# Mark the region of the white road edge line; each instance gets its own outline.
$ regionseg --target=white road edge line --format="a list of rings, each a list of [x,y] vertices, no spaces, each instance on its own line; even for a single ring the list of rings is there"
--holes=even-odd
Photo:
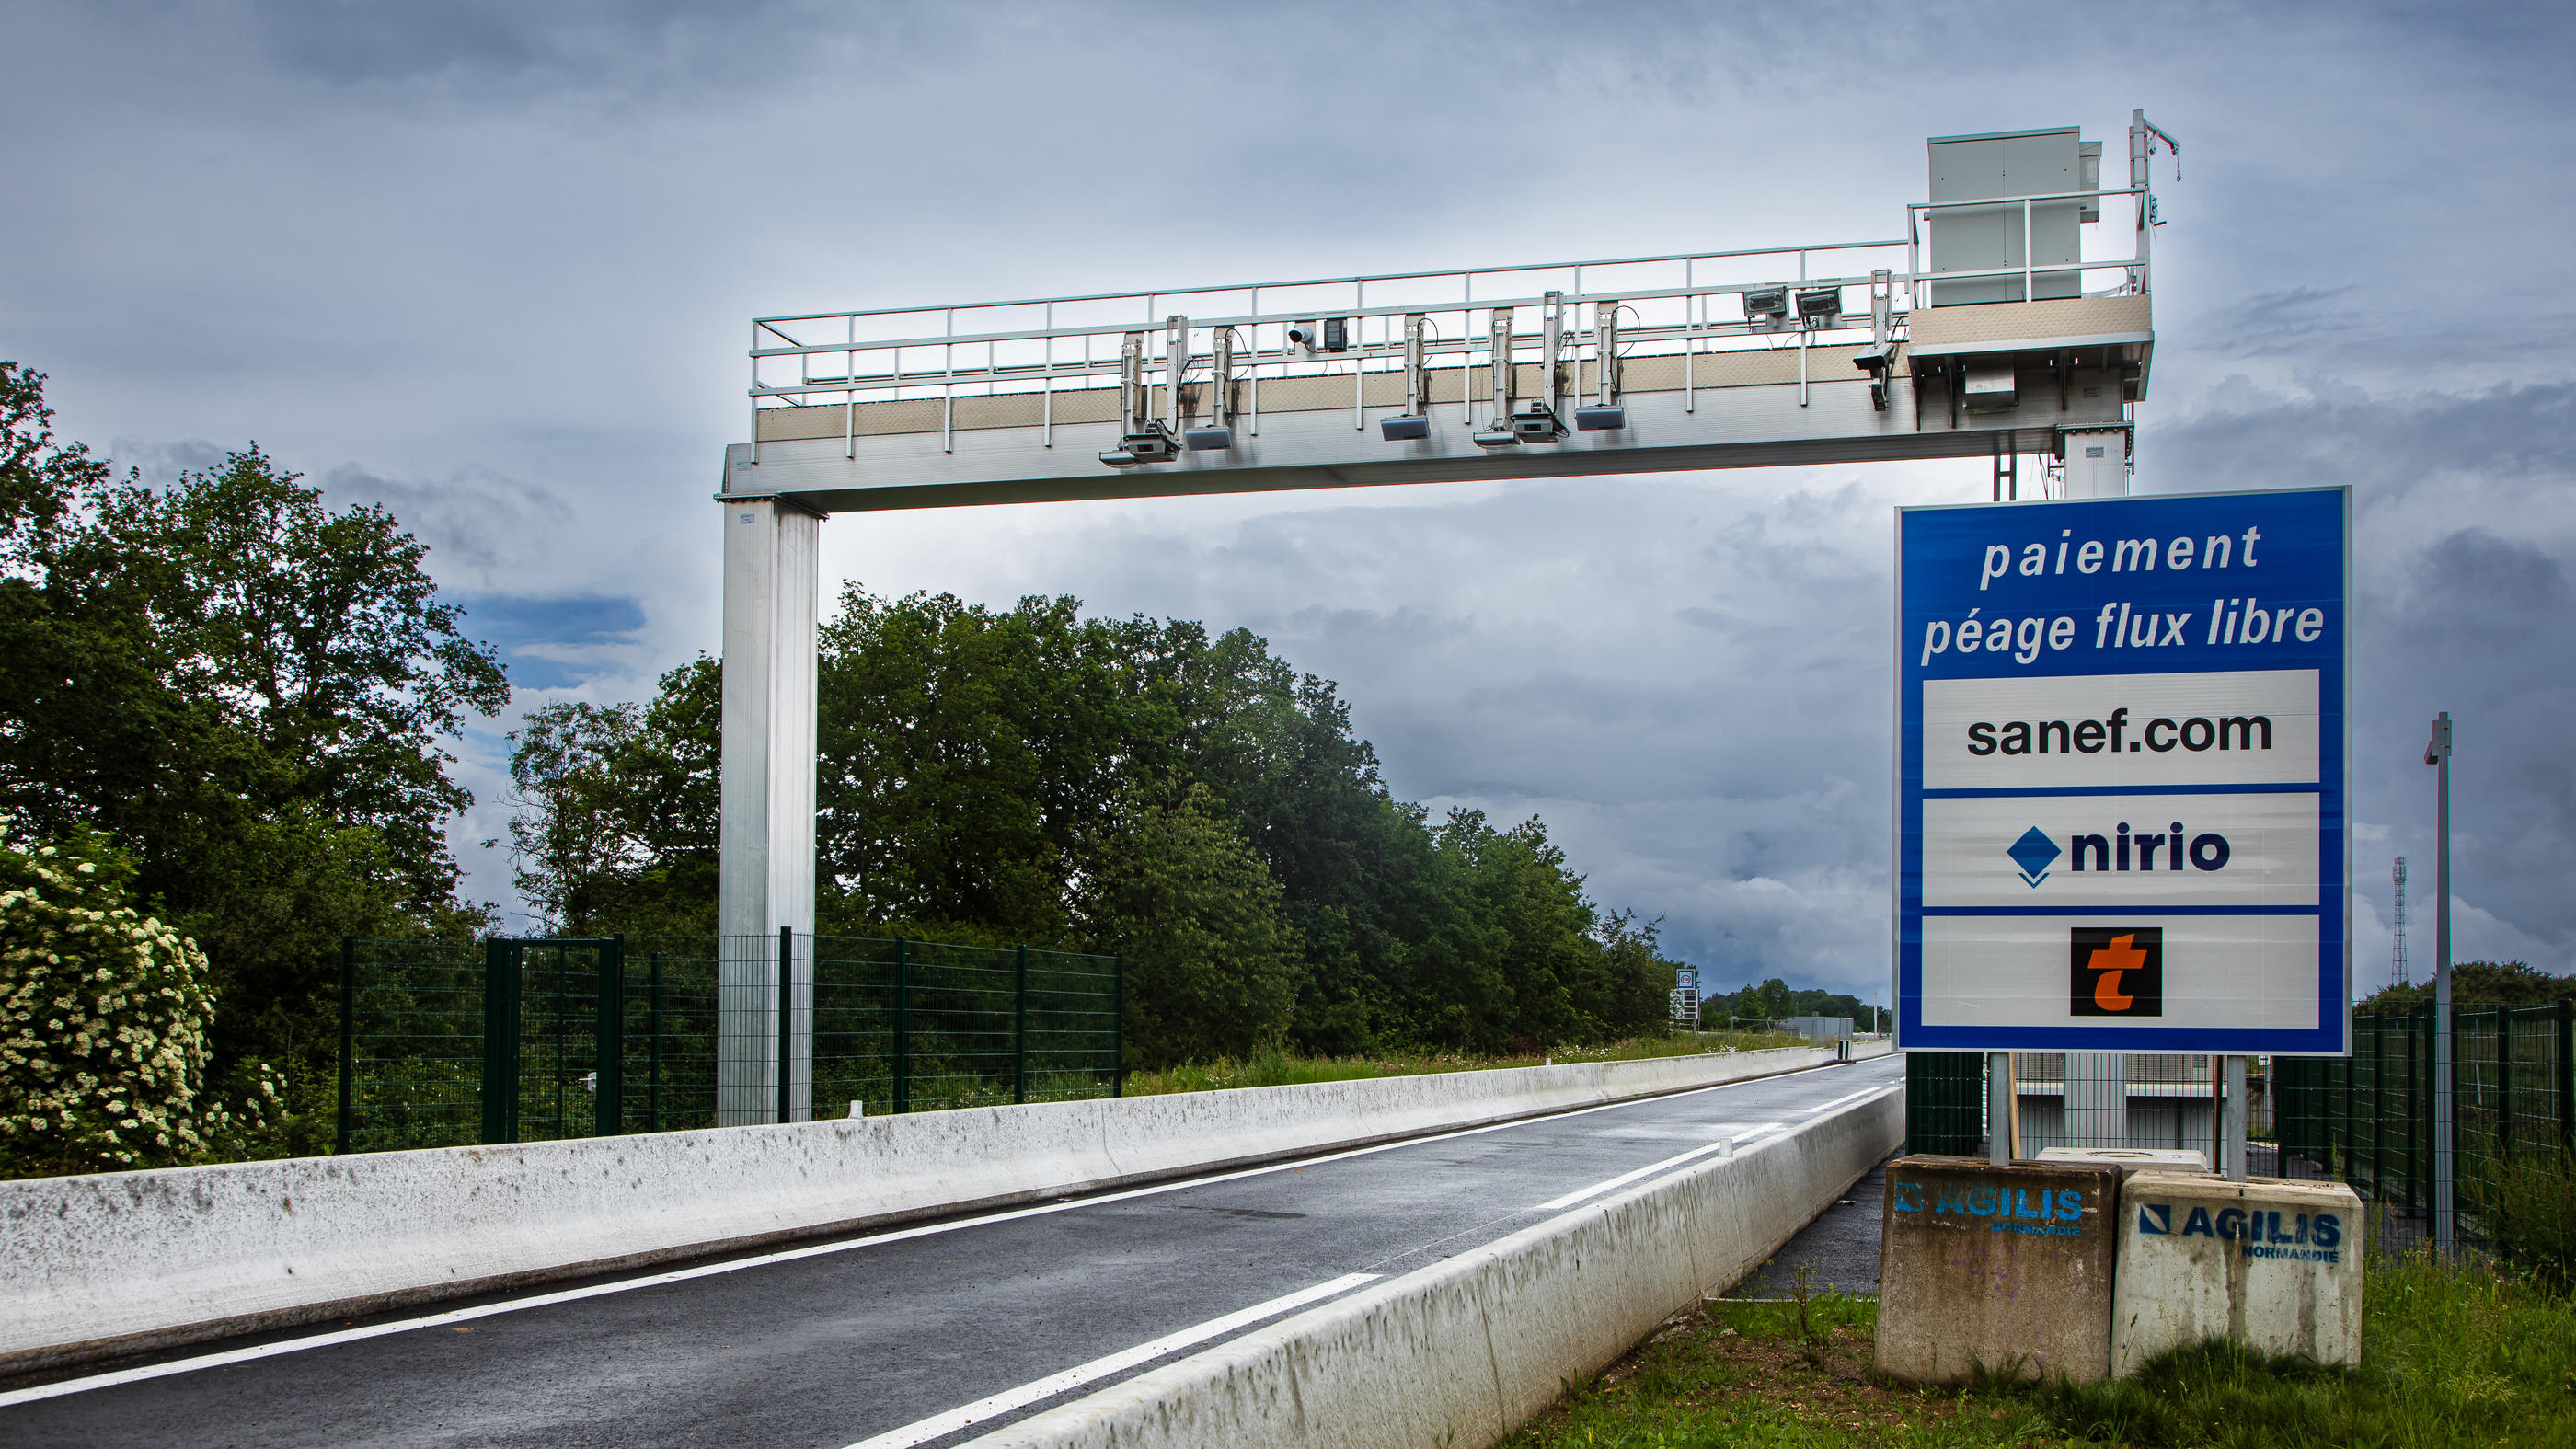
[[[1884,1085],[1860,1090],[1832,1100],[1814,1107],[1802,1109],[1800,1115],[1816,1115],[1833,1109],[1837,1107],[1892,1090]]]
[[[1778,1130],[1782,1124],[1774,1122],[1755,1125],[1734,1135],[1596,1183],[1537,1206],[1529,1212],[1552,1213],[1712,1153],[1729,1153],[1738,1144],[1765,1133]]]
[[[1761,1123],[1736,1135],[1603,1181],[1542,1204],[1530,1210],[1534,1212],[1553,1212],[1657,1174],[1713,1152],[1730,1151],[1756,1137],[1781,1130],[1783,1123]],[[1813,1108],[1802,1109],[1800,1115],[1812,1116],[1866,1099],[1873,1099],[1896,1090],[1893,1085],[1883,1085],[1848,1094]]]
[[[1757,1084],[1850,1064],[1830,1063],[1703,1087],[1394,1141],[1208,1176],[1190,1178],[825,1243],[425,1315],[421,1317],[335,1331],[1,1392],[0,1408],[433,1327],[450,1327],[477,1319],[847,1251],[904,1240],[1305,1168],[1365,1155]]]
[[[1378,1274],[1354,1272],[1127,1349],[850,1445],[847,1449],[908,1449],[1196,1345],[1379,1279]]]

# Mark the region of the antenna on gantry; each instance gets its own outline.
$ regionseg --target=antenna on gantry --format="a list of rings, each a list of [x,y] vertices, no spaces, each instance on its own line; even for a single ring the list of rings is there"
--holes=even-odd
[[[2392,875],[2394,890],[2394,927],[2393,966],[2396,985],[2410,985],[2405,931],[2406,919],[2405,893],[2407,874],[2406,859],[2398,856],[2395,860]]]

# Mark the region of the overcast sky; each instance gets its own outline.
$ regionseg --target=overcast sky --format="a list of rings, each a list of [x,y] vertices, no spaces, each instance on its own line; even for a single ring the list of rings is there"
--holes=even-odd
[[[2356,980],[2386,981],[2389,857],[2411,856],[2418,918],[2430,920],[2432,779],[2418,759],[2433,710],[2456,715],[2457,951],[2569,969],[2576,952],[2576,598],[2576,323],[2564,239],[2576,233],[2568,7],[1535,4],[1098,5],[81,3],[0,2],[0,49],[12,57],[0,224],[0,355],[47,370],[62,429],[158,479],[253,440],[345,501],[383,501],[433,547],[432,568],[510,659],[520,704],[643,697],[657,672],[716,645],[718,464],[743,431],[747,319],[758,314],[1892,236],[1925,190],[1924,136],[2080,123],[2116,180],[2131,106],[2182,139],[2182,179],[2160,159],[2155,373],[2140,420],[2138,492],[2351,483],[2357,497]],[[1888,968],[1891,507],[1984,497],[1984,464],[1846,467],[841,517],[825,527],[827,579],[1004,604],[1030,592],[1256,630],[1296,666],[1339,680],[1401,797],[1545,819],[1601,902],[1664,917],[1669,945],[1723,989],[1766,976],[1880,995]],[[462,744],[481,805],[459,840],[500,834],[506,719]],[[507,896],[506,860],[467,847],[477,896]]]

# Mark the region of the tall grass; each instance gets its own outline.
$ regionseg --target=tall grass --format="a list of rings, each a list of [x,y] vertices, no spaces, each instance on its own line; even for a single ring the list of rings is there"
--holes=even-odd
[[[2576,1155],[2563,1148],[2553,1151],[2525,1145],[2510,1159],[2491,1163],[2482,1175],[2461,1174],[2461,1193],[2487,1233],[2504,1252],[2561,1290],[2576,1289]]]
[[[1151,1072],[1130,1072],[1125,1091],[1130,1096],[1301,1084],[1397,1076],[1587,1062],[1622,1061],[1806,1045],[1801,1038],[1786,1033],[1708,1032],[1637,1038],[1592,1047],[1561,1047],[1533,1053],[1496,1056],[1434,1052],[1394,1052],[1371,1057],[1313,1058],[1275,1050],[1240,1060],[1227,1059]]]
[[[2576,1446],[2576,1301],[2534,1276],[2480,1261],[2447,1262],[2420,1251],[2373,1257],[2365,1277],[2364,1362],[2352,1370],[2260,1355],[2226,1343],[2191,1344],[2158,1357],[2126,1381],[2085,1386],[1994,1381],[1952,1389],[1917,1389],[1880,1380],[1868,1367],[1877,1303],[1833,1295],[1776,1304],[1720,1301],[1659,1331],[1648,1343],[1504,1441],[1506,1449],[1590,1449],[1750,1445],[1832,1449],[1952,1449],[2003,1444],[2170,1446],[2254,1449]]]

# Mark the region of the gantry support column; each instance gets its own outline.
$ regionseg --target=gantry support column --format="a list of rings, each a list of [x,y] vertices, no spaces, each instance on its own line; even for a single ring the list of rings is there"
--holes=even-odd
[[[2065,1124],[2065,1145],[2086,1148],[2127,1148],[2138,1144],[2131,1141],[2125,1054],[2114,1052],[2071,1052],[2064,1055],[2062,1110]],[[2065,497],[2076,499],[2127,496],[2130,492],[2131,432],[2125,426],[2063,430],[2058,438],[2064,460]],[[2146,1146],[2174,1145],[2157,1139]]]
[[[781,928],[794,930],[787,1063],[791,1119],[810,1120],[812,1077],[810,936],[814,920],[819,515],[777,500],[755,499],[724,502],[723,665],[720,796],[719,1013],[716,1120],[720,1126],[771,1122],[779,1119],[779,945]]]

